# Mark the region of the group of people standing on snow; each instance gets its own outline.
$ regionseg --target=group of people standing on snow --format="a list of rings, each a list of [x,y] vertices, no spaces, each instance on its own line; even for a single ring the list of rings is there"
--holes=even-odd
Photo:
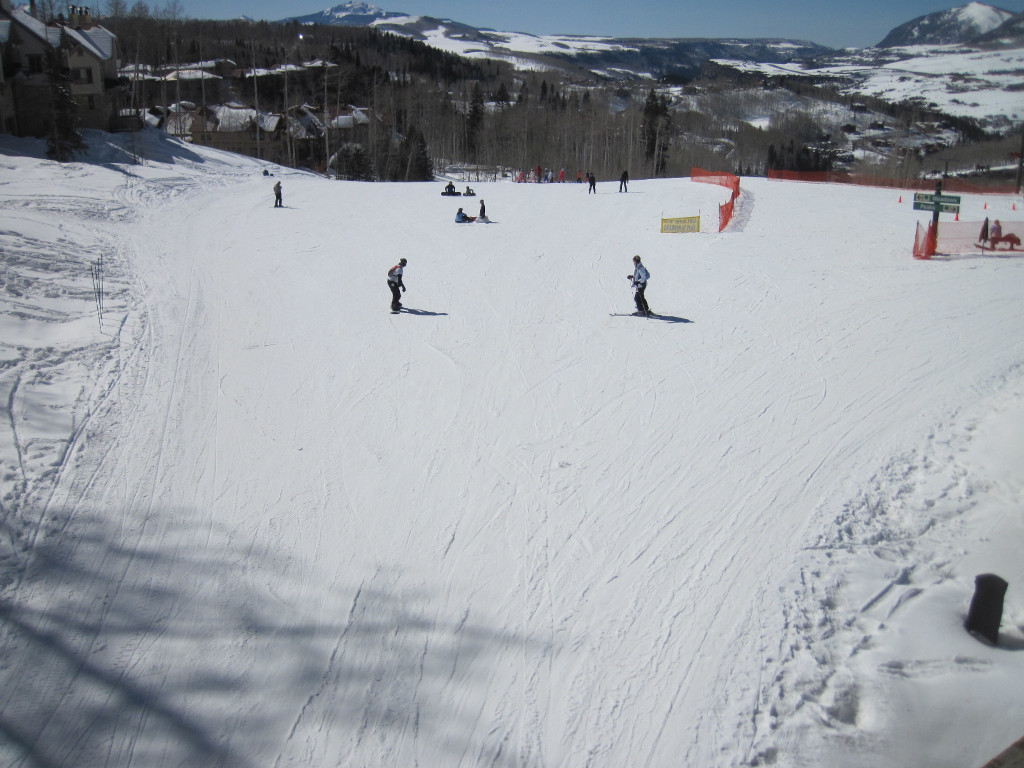
[[[564,168],[559,171],[556,178],[551,169],[544,169],[540,165],[529,171],[519,170],[514,176],[514,180],[519,183],[549,183],[556,182],[563,183],[567,180]],[[588,170],[584,171],[578,170],[575,179],[576,183],[588,182],[588,193],[596,193],[596,177],[592,171]],[[619,180],[619,192],[626,192],[629,178],[628,171],[624,169]]]

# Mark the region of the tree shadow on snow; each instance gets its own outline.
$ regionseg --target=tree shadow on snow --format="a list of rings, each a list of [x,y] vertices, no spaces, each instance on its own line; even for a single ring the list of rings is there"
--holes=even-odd
[[[268,534],[255,546],[237,531],[211,529],[210,515],[191,510],[147,510],[134,540],[126,540],[123,522],[141,511],[89,515],[79,509],[48,529],[49,539],[24,548],[17,576],[0,595],[0,764],[57,765],[185,765],[239,768],[301,758],[309,748],[343,744],[359,764],[372,764],[382,750],[407,747],[412,732],[420,746],[456,760],[469,751],[489,765],[512,766],[515,757],[500,738],[478,733],[477,719],[492,667],[500,653],[549,653],[551,646],[467,621],[468,612],[445,619],[431,593],[414,594],[390,572],[370,572],[348,584],[311,582],[305,565],[282,570],[282,563],[295,563],[295,552],[275,551]],[[456,667],[460,678],[458,692],[446,688]],[[436,702],[439,689],[451,695]],[[369,727],[375,738],[361,738]]]

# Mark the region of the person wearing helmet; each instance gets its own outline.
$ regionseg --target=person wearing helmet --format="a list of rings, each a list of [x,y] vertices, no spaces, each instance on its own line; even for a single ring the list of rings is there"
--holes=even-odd
[[[647,316],[653,315],[644,296],[647,283],[650,277],[649,272],[642,263],[640,255],[633,256],[634,271],[633,274],[627,276],[633,286],[635,293],[634,297],[638,313]]]
[[[392,312],[397,312],[401,309],[402,305],[400,301],[400,291],[404,292],[406,288],[403,282],[403,274],[404,268],[407,264],[407,259],[402,257],[398,263],[388,271],[387,282],[392,294],[392,299],[391,308]]]

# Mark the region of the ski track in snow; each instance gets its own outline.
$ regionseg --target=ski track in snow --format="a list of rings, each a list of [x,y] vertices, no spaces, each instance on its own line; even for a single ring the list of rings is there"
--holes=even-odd
[[[20,341],[0,347],[3,547],[0,551],[1,761],[53,765],[452,765],[469,766],[868,765],[891,754],[894,733],[885,729],[887,695],[911,696],[921,678],[986,674],[994,665],[986,653],[880,655],[905,615],[965,590],[963,526],[981,504],[975,468],[964,458],[978,425],[1021,399],[1020,262],[916,264],[908,254],[913,217],[890,202],[891,191],[747,181],[730,231],[690,237],[657,235],[657,216],[716,210],[724,191],[684,180],[634,181],[631,194],[586,196],[574,185],[479,184],[495,217],[488,227],[448,227],[451,206],[432,185],[344,185],[281,169],[286,209],[272,210],[263,164],[154,140],[142,165],[126,163],[111,139],[105,165],[34,163],[47,191],[8,154],[0,196],[5,318],[20,318]],[[631,304],[625,276],[635,251],[652,270],[651,307],[686,324],[606,316]],[[401,255],[409,255],[407,313],[388,315],[383,273]],[[103,252],[107,273],[102,319],[98,318],[88,267]],[[836,215],[836,206],[877,216],[871,231]],[[410,212],[406,228],[364,225],[398,209]],[[537,222],[568,206],[578,221]]]

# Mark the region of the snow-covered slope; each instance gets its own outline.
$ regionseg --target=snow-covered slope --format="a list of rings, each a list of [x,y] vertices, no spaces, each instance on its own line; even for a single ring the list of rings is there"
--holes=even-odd
[[[796,80],[803,78],[816,82],[831,82],[842,92],[880,98],[893,103],[910,103],[951,115],[974,118],[981,127],[996,133],[1010,132],[1024,120],[1024,92],[1021,88],[1020,72],[1024,70],[1024,48],[1000,50],[979,50],[956,45],[942,46],[913,46],[880,50],[848,51],[834,57],[817,61],[812,67],[802,62],[780,63],[762,63],[738,60],[720,60],[715,63],[743,73],[757,73],[767,77],[780,76]]]
[[[1019,684],[1024,668],[1021,462],[1024,457],[1024,259],[1016,257],[917,262],[909,255],[917,214],[895,191],[743,179],[736,220],[719,235],[716,212],[726,190],[681,179],[597,186],[473,183],[494,223],[455,225],[454,208],[480,199],[440,197],[440,184],[349,184],[286,171],[147,135],[135,147],[146,163],[132,166],[117,137],[89,134],[95,164],[45,162],[39,142],[0,139],[3,289],[0,293],[2,520],[0,543],[0,764],[62,766],[653,766],[977,766],[1020,736]],[[1000,646],[981,644],[961,628],[976,574],[991,571],[1009,580]],[[637,252],[653,274],[648,297],[659,319],[631,318],[626,275]],[[960,218],[1017,218],[1011,198],[965,196]],[[408,257],[406,313],[389,315],[385,272],[400,256]],[[660,217],[700,214],[703,234],[659,234]],[[106,268],[100,318],[92,274],[101,254]],[[271,184],[282,180],[285,208],[273,210]]]

